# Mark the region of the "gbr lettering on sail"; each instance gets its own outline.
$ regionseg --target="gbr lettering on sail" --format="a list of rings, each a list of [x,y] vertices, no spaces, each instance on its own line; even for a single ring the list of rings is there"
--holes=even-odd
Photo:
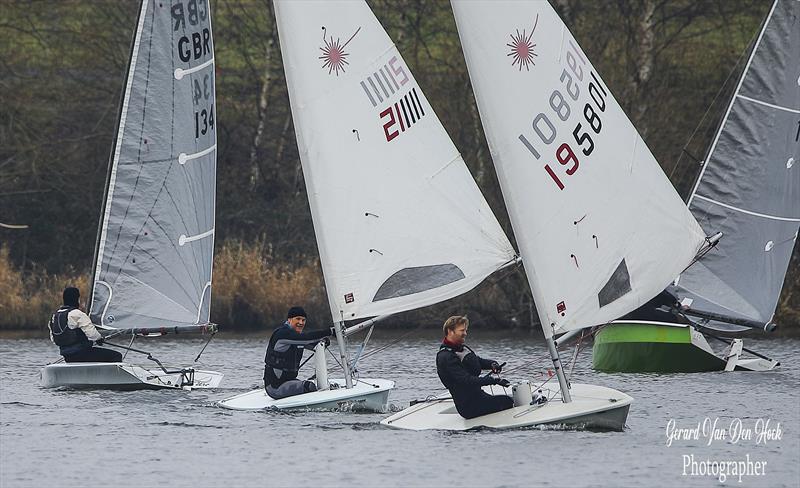
[[[590,156],[596,148],[593,135],[599,135],[603,128],[603,113],[606,109],[607,91],[591,69],[585,70],[587,62],[571,39],[566,54],[562,59],[561,85],[552,91],[549,97],[549,109],[539,113],[533,118],[530,131],[522,133],[517,138],[535,158],[543,163],[543,171],[559,190],[564,190],[569,184],[569,177],[577,173],[584,158]],[[559,134],[551,118],[557,118],[568,125],[574,127],[569,134]],[[581,93],[588,93],[588,97],[582,97]]]
[[[182,62],[196,64],[204,59],[213,59],[213,44],[212,46],[208,6],[206,0],[187,0],[173,5],[171,9],[171,15],[173,23],[173,31],[179,35],[174,36],[177,56]],[[194,75],[192,80],[193,88],[195,138],[198,139],[213,130],[215,126],[213,91],[214,85],[213,68]]]

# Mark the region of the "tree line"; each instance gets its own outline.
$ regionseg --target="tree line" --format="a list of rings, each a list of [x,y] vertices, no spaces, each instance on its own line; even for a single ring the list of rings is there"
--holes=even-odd
[[[6,251],[9,270],[0,270],[0,281],[55,292],[37,282],[37,275],[80,277],[90,273],[109,158],[139,2],[110,0],[79,1],[3,0],[0,15],[0,245]],[[279,320],[283,305],[308,302],[321,321],[329,315],[289,104],[271,0],[212,0],[216,56],[218,123],[217,246],[220,255],[215,266],[213,319],[232,327],[257,326]],[[758,0],[551,0],[682,195],[687,196],[751,43],[771,3]],[[509,236],[513,236],[483,134],[449,2],[442,0],[369,0],[370,6],[401,52]],[[489,278],[478,290],[427,310],[403,315],[404,323],[416,324],[457,311],[469,313],[475,321],[504,326],[527,326],[537,322],[534,305],[521,269]],[[779,318],[800,324],[800,260],[796,249],[779,306]],[[241,269],[243,259],[255,260],[249,270]]]

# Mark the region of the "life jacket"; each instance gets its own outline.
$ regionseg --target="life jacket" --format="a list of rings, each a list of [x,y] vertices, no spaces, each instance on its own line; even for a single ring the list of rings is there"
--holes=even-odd
[[[265,355],[265,363],[268,367],[281,370],[285,373],[293,374],[296,376],[299,364],[298,357],[298,351],[303,352],[301,347],[291,346],[282,351],[277,351],[275,347],[276,343],[281,338],[280,329],[291,327],[285,323],[275,331],[272,336]]]
[[[59,346],[62,355],[67,354],[73,354],[92,347],[92,343],[80,328],[70,328],[68,325],[68,314],[77,307],[64,305],[53,314],[48,325],[52,335],[54,343]]]

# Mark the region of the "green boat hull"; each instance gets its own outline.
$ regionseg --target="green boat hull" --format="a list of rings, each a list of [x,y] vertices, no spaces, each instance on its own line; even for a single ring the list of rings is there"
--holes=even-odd
[[[719,371],[724,370],[726,364],[724,360],[694,344],[690,328],[646,323],[630,323],[620,322],[604,326],[595,333],[593,352],[593,369],[608,372],[644,372],[667,373]]]

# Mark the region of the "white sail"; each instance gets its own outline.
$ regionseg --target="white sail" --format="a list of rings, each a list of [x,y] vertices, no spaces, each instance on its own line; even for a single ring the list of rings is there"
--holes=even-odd
[[[144,0],[141,5],[122,103],[115,147],[111,163],[97,249],[90,314],[95,323],[113,328],[135,328],[146,329],[207,324],[209,320],[215,219],[216,148],[214,52],[209,1],[171,2]]]
[[[545,335],[605,323],[633,310],[664,289],[690,263],[704,242],[703,232],[669,182],[651,152],[557,14],[547,1],[453,1],[452,5],[479,110]]]
[[[340,321],[399,312],[439,302],[472,289],[488,275],[514,259],[514,251],[458,153],[401,56],[365,1],[275,1],[276,16],[294,123],[321,261],[333,320]]]

